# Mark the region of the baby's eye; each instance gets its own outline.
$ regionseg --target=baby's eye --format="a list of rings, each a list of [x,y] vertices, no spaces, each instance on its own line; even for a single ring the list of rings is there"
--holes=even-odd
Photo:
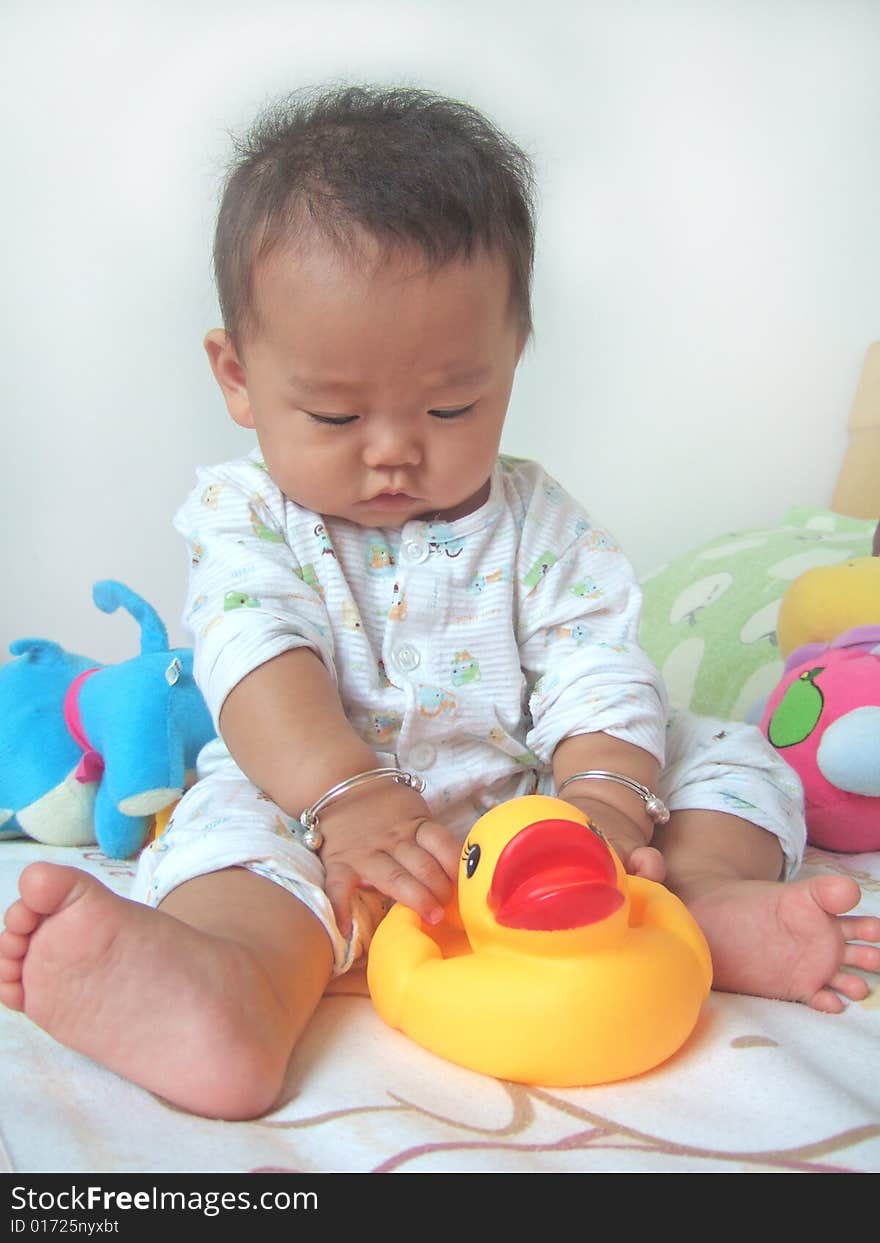
[[[343,426],[357,420],[357,416],[347,416],[323,415],[306,411],[306,413],[311,421],[324,425],[331,426]]]
[[[434,417],[442,420],[455,418],[466,414],[473,410],[476,403],[472,403],[463,407],[447,409],[432,409],[427,412]]]

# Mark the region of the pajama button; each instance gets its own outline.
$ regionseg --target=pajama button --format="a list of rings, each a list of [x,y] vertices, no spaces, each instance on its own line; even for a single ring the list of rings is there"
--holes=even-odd
[[[400,670],[404,672],[410,672],[417,668],[420,663],[421,658],[418,650],[410,644],[404,643],[397,648],[394,653],[394,659],[395,663]]]
[[[414,768],[418,770],[424,770],[431,767],[434,763],[436,759],[436,749],[431,743],[416,743],[410,750],[408,760],[409,764]]]
[[[428,555],[428,549],[425,543],[415,539],[405,541],[403,548],[404,554],[407,560],[418,563],[424,561]]]

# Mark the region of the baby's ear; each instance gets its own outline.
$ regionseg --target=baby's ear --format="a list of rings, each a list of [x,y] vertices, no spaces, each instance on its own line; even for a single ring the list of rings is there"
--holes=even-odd
[[[204,345],[215,378],[222,392],[231,418],[242,427],[253,428],[254,424],[247,387],[245,371],[239,359],[238,353],[228,333],[222,329],[214,329],[207,334]]]

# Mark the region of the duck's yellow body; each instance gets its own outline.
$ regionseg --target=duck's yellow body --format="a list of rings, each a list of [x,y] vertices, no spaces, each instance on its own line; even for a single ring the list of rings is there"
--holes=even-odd
[[[433,928],[399,903],[389,912],[374,935],[368,959],[368,983],[377,1012],[389,1024],[447,1060],[495,1077],[545,1086],[581,1086],[615,1081],[642,1073],[672,1056],[690,1036],[711,985],[711,962],[705,939],[684,905],[662,885],[626,875],[616,855],[582,813],[561,799],[532,795],[496,807],[479,820],[465,841],[457,897],[443,924]]]

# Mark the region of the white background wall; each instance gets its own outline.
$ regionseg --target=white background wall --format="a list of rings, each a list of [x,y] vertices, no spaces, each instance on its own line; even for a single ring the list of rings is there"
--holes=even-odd
[[[518,375],[503,446],[511,453],[540,457],[627,546],[638,569],[647,570],[707,535],[778,520],[790,503],[827,504],[844,449],[846,420],[866,349],[880,334],[880,8],[878,0],[497,0],[112,0],[6,0],[0,17],[2,142],[0,347],[4,481],[0,495],[0,655],[16,636],[42,635],[106,661],[135,653],[134,623],[96,612],[89,596],[94,579],[119,577],[157,605],[177,643],[185,640],[177,622],[187,567],[169,517],[193,482],[195,466],[247,450],[252,441],[229,422],[200,347],[204,332],[218,322],[210,269],[211,228],[231,129],[242,129],[265,101],[294,87],[329,80],[407,82],[463,97],[486,110],[534,155],[541,187],[541,227],[535,291],[536,339]]]

